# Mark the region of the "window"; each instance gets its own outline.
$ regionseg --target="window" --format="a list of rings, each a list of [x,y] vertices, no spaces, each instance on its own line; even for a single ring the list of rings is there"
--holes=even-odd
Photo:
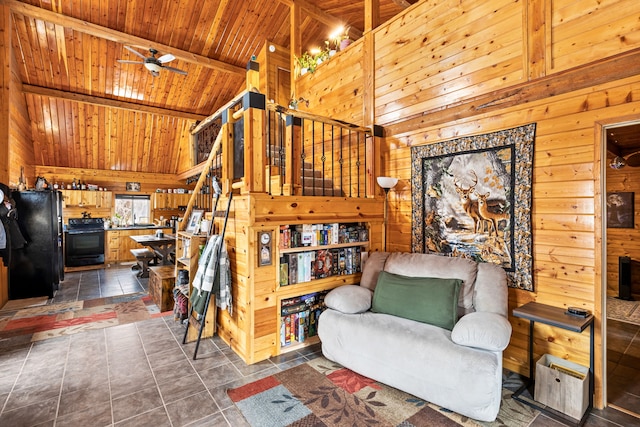
[[[117,194],[115,197],[115,215],[119,220],[121,225],[127,225],[146,224],[150,223],[150,195],[131,195]]]

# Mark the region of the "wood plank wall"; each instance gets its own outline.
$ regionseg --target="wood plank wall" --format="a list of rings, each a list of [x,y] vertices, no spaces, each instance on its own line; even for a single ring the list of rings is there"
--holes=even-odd
[[[631,0],[607,1],[589,4],[573,0],[532,0],[525,2],[506,0],[421,1],[375,31],[375,87],[363,89],[375,91],[375,123],[385,127],[387,139],[379,156],[383,173],[400,178],[400,184],[389,194],[390,250],[411,251],[411,147],[537,122],[534,158],[532,219],[535,293],[509,289],[510,310],[532,300],[560,307],[577,304],[596,313],[596,406],[602,406],[603,353],[602,342],[602,268],[602,213],[602,125],[640,118],[640,74],[636,68],[640,45],[640,4]],[[331,67],[332,60],[296,82],[296,91],[309,100],[313,111],[350,121],[357,120],[357,96],[353,105],[346,105],[344,96],[329,96],[344,76],[360,78],[356,69]],[[535,326],[535,358],[547,352],[588,366],[589,359],[588,333],[578,334],[539,325]],[[512,340],[504,355],[504,367],[528,375],[527,345],[528,322],[510,317],[513,328]],[[602,66],[602,58],[618,55],[630,69]]]
[[[8,31],[1,31],[0,34],[0,182],[8,184],[10,178],[9,167],[10,163],[9,154],[10,111],[11,73],[11,33]],[[4,262],[0,262],[0,308],[8,301],[8,269],[5,267]],[[10,28],[11,17],[9,7],[0,3],[0,24],[3,29]]]
[[[11,99],[10,108],[10,125],[9,145],[10,169],[9,174],[11,183],[17,183],[20,175],[20,166],[24,167],[24,171],[25,177],[35,177],[34,160],[35,154],[31,134],[31,121],[30,121],[24,96],[22,92],[22,85],[14,55],[11,56],[12,65],[10,99]],[[27,184],[33,186],[35,183],[35,179],[29,179]]]
[[[55,137],[50,140],[43,137],[37,137],[32,145],[38,154],[37,163],[41,165],[52,165],[76,168],[86,165],[94,169],[107,169],[113,164],[120,170],[162,173],[178,173],[191,167],[190,149],[184,150],[179,147],[189,147],[189,130],[194,121],[186,119],[106,107],[30,94],[26,94],[29,110],[34,113],[33,129],[34,135],[47,135],[45,128],[52,127],[56,130]],[[77,141],[71,150],[65,147],[61,147],[59,141]],[[172,144],[158,145],[158,141],[174,141],[179,140],[180,144]],[[66,111],[63,117],[53,116],[51,112]],[[49,104],[55,104],[56,108],[49,108]]]
[[[295,91],[298,97],[302,96],[310,102],[308,106],[301,102],[298,107],[300,111],[308,111],[322,116],[340,119],[350,123],[359,124],[363,122],[363,113],[362,98],[363,88],[362,59],[363,45],[362,40],[358,40],[317,67],[316,72],[306,74],[297,79]]]
[[[259,89],[261,93],[265,94],[267,100],[272,101],[284,106],[287,106],[291,97],[290,60],[289,50],[272,42],[267,42],[258,55],[256,59],[260,68],[260,80]],[[269,46],[273,46],[274,52],[269,52]]]
[[[0,74],[2,79],[2,111],[0,115],[2,122],[0,128],[0,181],[11,187],[17,186],[22,166],[26,177],[35,177],[34,170],[34,150],[31,141],[31,123],[28,116],[26,102],[22,92],[22,85],[10,40],[11,36],[11,31],[2,31],[2,58],[0,62],[2,70]],[[0,308],[8,299],[8,271],[4,266],[0,266]],[[6,5],[0,5],[0,16],[2,20],[2,28],[10,29],[10,11]],[[34,180],[28,180],[27,184],[34,185]]]

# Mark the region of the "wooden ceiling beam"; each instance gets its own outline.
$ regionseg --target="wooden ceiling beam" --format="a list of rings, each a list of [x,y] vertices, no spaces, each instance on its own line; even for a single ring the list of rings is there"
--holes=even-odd
[[[207,116],[185,112],[149,106],[123,101],[69,92],[25,84],[22,87],[24,93],[59,99],[111,108],[115,108],[120,109],[164,116],[176,117],[184,119],[200,121],[205,119]]]
[[[292,8],[294,3],[300,7],[305,12],[311,17],[331,27],[335,26],[337,22],[342,22],[339,18],[324,11],[315,5],[306,0],[276,0]],[[355,28],[351,27],[349,29],[349,34],[352,39],[357,39],[363,36],[363,32]]]
[[[9,6],[12,12],[17,13],[77,31],[125,45],[146,50],[153,48],[164,54],[172,54],[178,59],[189,63],[244,77],[246,72],[245,68],[196,54],[115,30],[48,10],[13,0],[0,0]]]

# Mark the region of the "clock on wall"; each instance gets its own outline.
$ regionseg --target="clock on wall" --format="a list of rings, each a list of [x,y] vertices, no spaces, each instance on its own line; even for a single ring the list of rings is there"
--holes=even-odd
[[[272,264],[272,231],[262,231],[258,233],[259,246],[260,244],[259,253],[259,266],[266,266]]]

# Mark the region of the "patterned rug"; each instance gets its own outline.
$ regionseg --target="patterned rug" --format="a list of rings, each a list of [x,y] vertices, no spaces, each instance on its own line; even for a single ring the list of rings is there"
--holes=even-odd
[[[640,302],[636,301],[629,301],[623,300],[613,297],[607,297],[607,318],[637,325],[640,325]]]
[[[161,316],[172,314],[172,312],[161,313],[146,292],[133,294],[64,303],[47,304],[37,299],[24,300],[19,303],[14,303],[7,305],[0,310],[0,340],[21,335],[31,335],[31,341],[38,341],[81,332],[94,329],[98,329],[135,322]]]
[[[504,381],[503,397],[500,412],[496,421],[489,423],[477,421],[450,411],[355,373],[320,356],[309,362],[235,389],[229,389],[227,393],[251,426],[270,427],[299,426],[404,426],[423,427],[442,426],[495,426],[524,427],[530,425],[539,412],[512,399],[510,394],[523,383],[516,374],[505,376]]]

